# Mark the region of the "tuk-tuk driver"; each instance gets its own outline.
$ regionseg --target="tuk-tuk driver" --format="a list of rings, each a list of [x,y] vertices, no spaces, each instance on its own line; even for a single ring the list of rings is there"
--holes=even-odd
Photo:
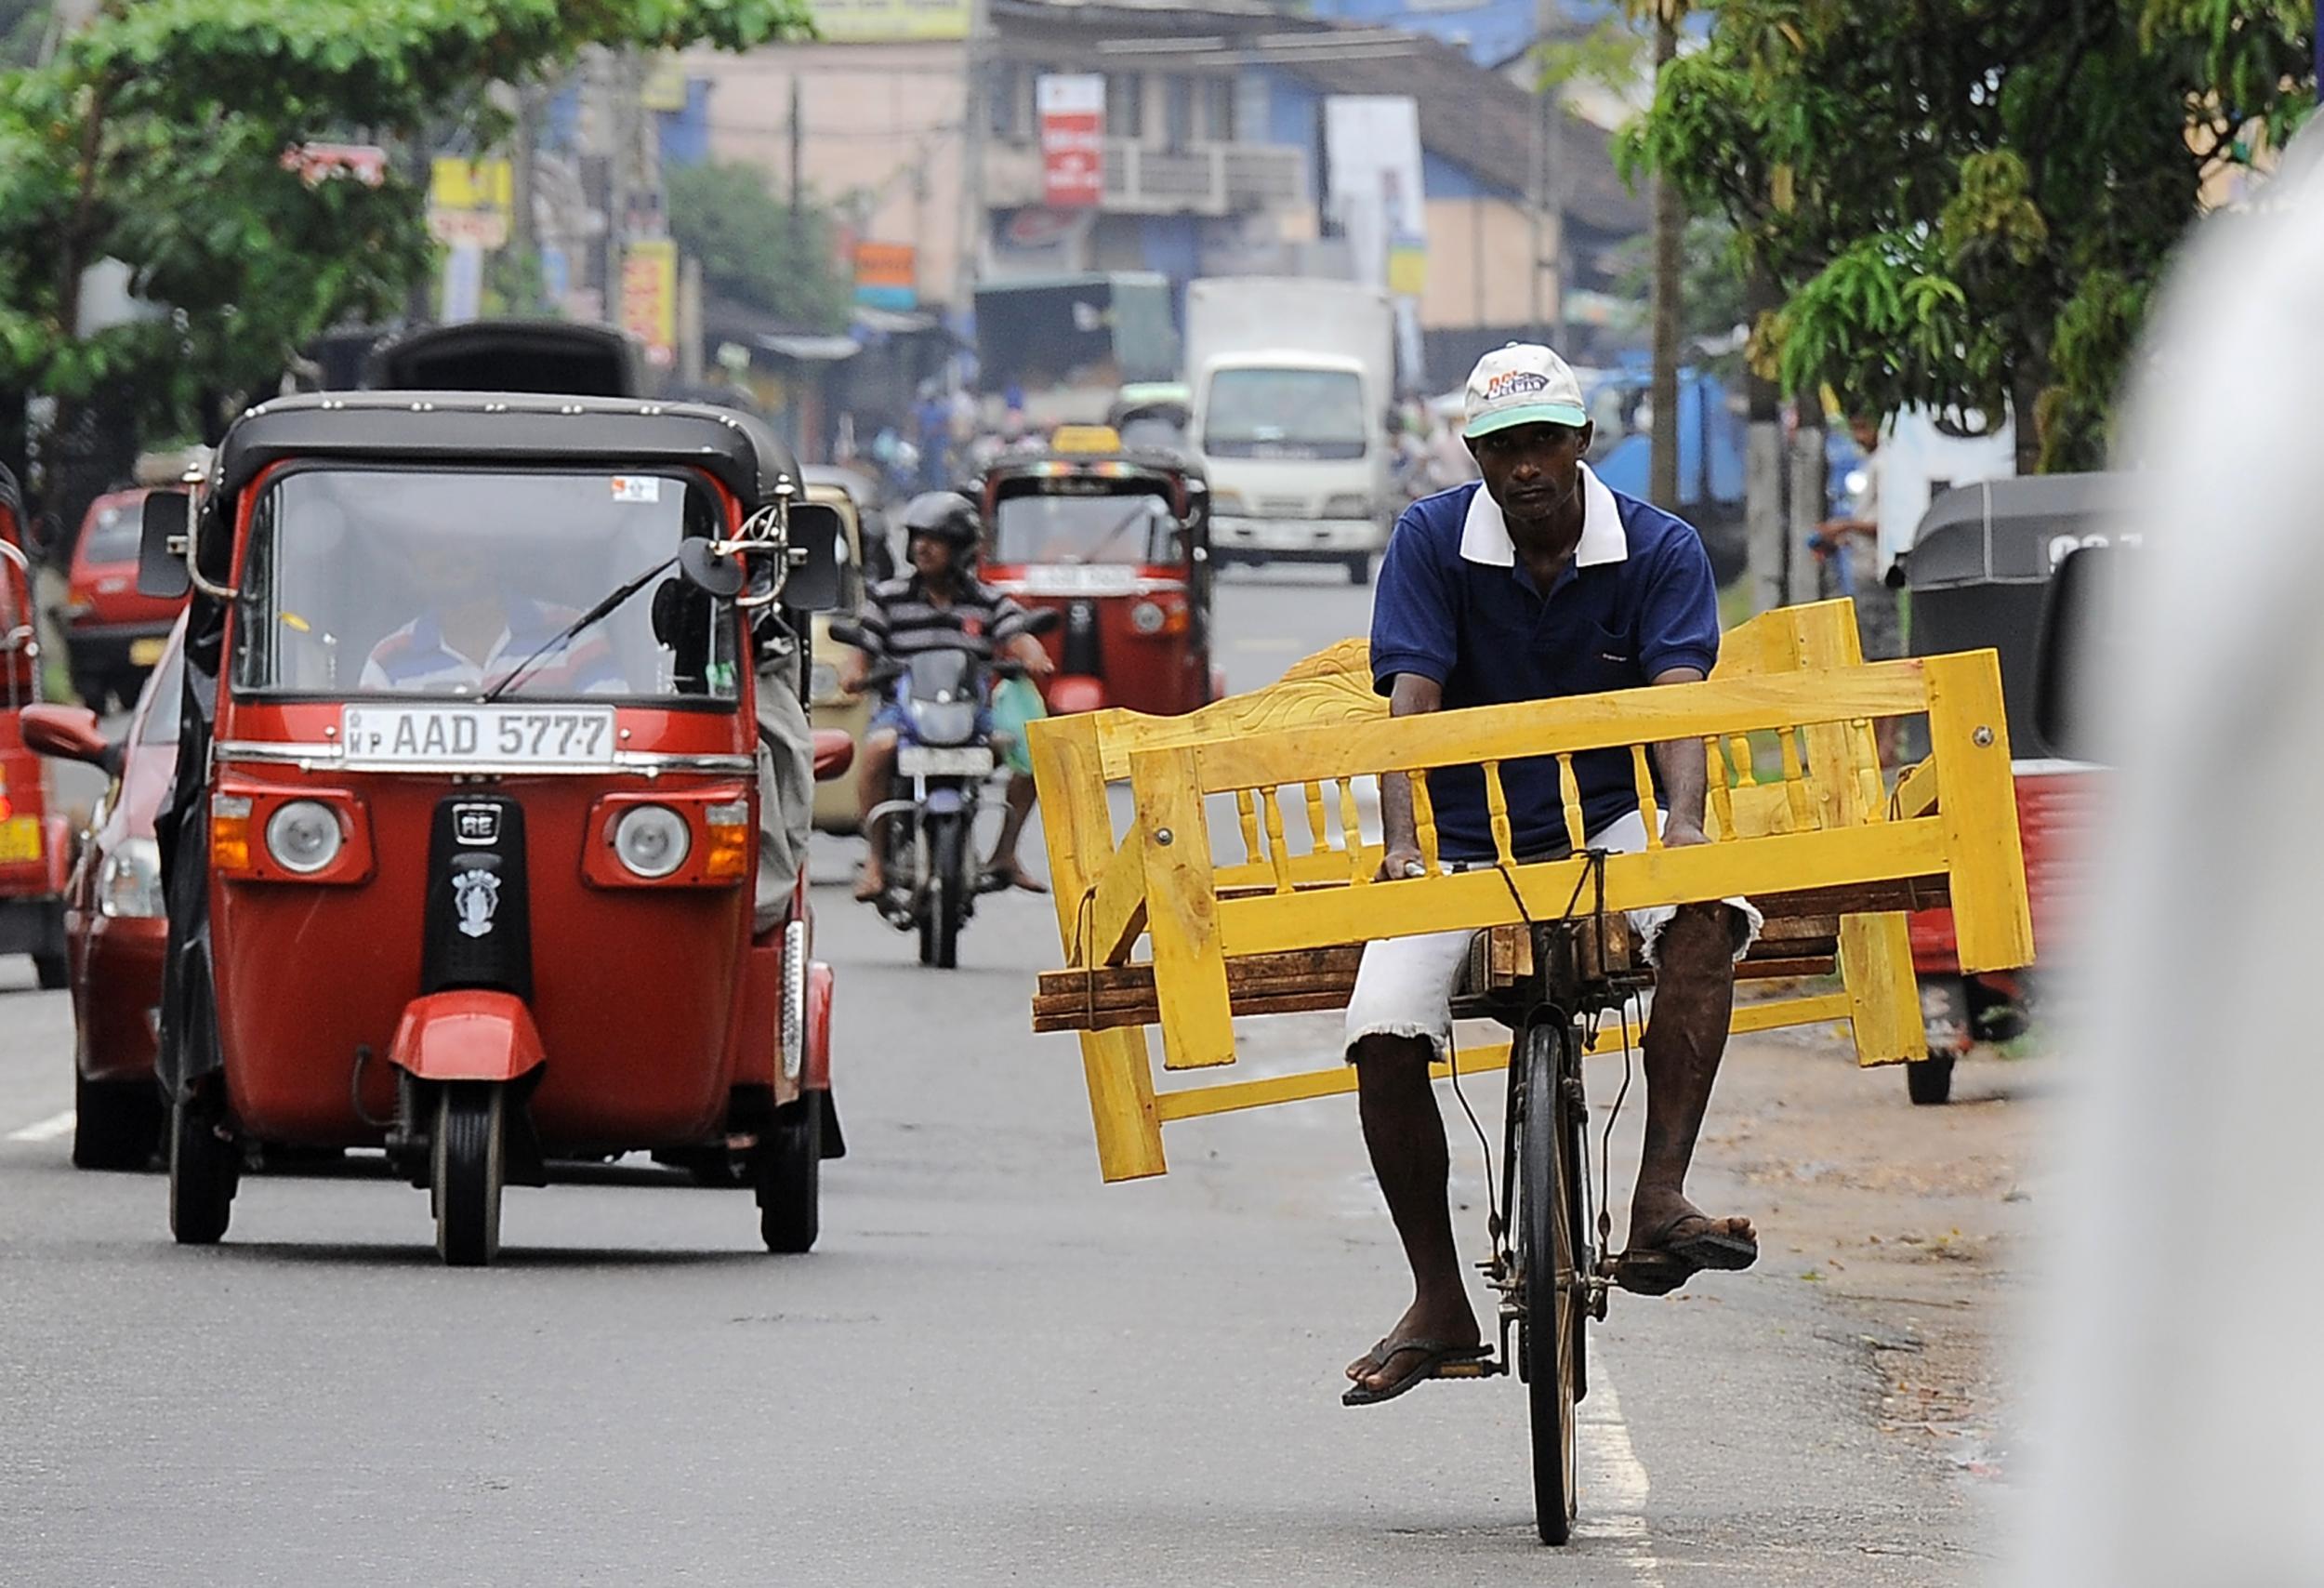
[[[1420,499],[1402,514],[1379,577],[1369,648],[1375,684],[1396,716],[1704,680],[1717,660],[1719,628],[1713,576],[1697,532],[1673,516],[1607,488],[1581,461],[1593,434],[1573,371],[1548,347],[1514,344],[1486,355],[1468,379],[1464,439],[1484,478]],[[1450,1052],[1450,1000],[1472,933],[1456,932],[1368,944],[1346,1015],[1346,1056],[1357,1068],[1361,1122],[1370,1158],[1415,1277],[1415,1301],[1375,1347],[1347,1367],[1349,1405],[1390,1400],[1453,1363],[1485,1355],[1447,1208],[1448,1145],[1427,1066]],[[1749,1220],[1707,1215],[1685,1198],[1684,1181],[1728,1033],[1734,967],[1761,924],[1747,900],[1632,913],[1632,923],[1659,975],[1643,1055],[1648,1092],[1645,1142],[1618,1278],[1630,1290],[1667,1294],[1700,1270],[1748,1268],[1758,1253]],[[1646,840],[1626,753],[1575,757],[1589,848],[1635,853]],[[1430,774],[1430,796],[1446,864],[1491,867],[1495,856],[1481,771],[1471,766]],[[1554,762],[1512,762],[1502,768],[1518,858],[1548,858],[1566,851]],[[1699,740],[1654,747],[1666,847],[1705,843],[1706,753]],[[1410,789],[1403,778],[1382,778],[1383,880],[1422,872]]]
[[[860,692],[872,662],[932,650],[966,649],[983,657],[1007,655],[1037,679],[1050,676],[1055,667],[1037,638],[1024,629],[1029,615],[1014,600],[976,577],[974,559],[981,534],[976,504],[956,492],[929,492],[914,498],[903,511],[911,575],[872,587],[859,623],[870,646],[849,662],[840,683],[852,694]],[[891,798],[899,736],[905,721],[902,708],[891,703],[880,707],[859,749],[859,789],[864,832],[872,834],[871,812]],[[1034,780],[1023,772],[1011,772],[1002,827],[984,869],[987,878],[1032,892],[1047,891],[1023,874],[1017,861],[1017,846],[1035,802]],[[861,902],[878,899],[886,888],[882,845],[873,841],[854,894]]]
[[[577,611],[540,602],[503,587],[491,554],[471,536],[445,534],[416,537],[411,542],[409,565],[423,603],[416,616],[377,642],[363,668],[361,688],[370,693],[478,693],[498,682],[550,642],[579,615]],[[628,687],[609,640],[601,627],[574,636],[561,648],[551,649],[528,671],[520,688],[546,694],[618,694]]]

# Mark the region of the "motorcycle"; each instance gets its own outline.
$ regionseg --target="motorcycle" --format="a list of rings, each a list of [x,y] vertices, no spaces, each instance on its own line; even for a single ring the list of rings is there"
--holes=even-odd
[[[875,902],[884,919],[899,931],[918,933],[919,963],[937,968],[957,968],[958,933],[973,912],[975,896],[1007,884],[985,882],[975,861],[974,828],[990,781],[1002,765],[993,740],[988,704],[995,681],[1025,677],[1023,665],[1007,659],[984,660],[966,649],[923,651],[905,660],[878,663],[866,677],[866,689],[894,689],[907,729],[899,738],[894,775],[910,789],[874,807],[868,815],[866,840],[882,845],[887,888]],[[862,645],[861,630],[849,624],[834,624],[830,633],[838,643]],[[1055,612],[1032,614],[1035,633],[1057,627]]]

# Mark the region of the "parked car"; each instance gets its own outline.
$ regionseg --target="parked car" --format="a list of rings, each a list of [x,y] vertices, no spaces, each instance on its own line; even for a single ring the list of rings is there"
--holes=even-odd
[[[113,774],[92,816],[66,892],[65,926],[75,1026],[74,1055],[75,1118],[73,1161],[81,1169],[139,1169],[157,1152],[164,1116],[153,1068],[165,934],[154,820],[171,781],[177,755],[183,670],[179,631],[172,630],[121,737],[108,740],[91,711],[82,708],[36,705],[24,713],[25,742],[44,754],[93,763]]]
[[[140,488],[101,495],[89,507],[72,551],[65,602],[59,615],[65,640],[73,688],[84,703],[102,713],[113,700],[125,707],[136,699],[146,676],[157,663],[183,602],[142,596],[137,589],[142,505],[150,491]]]

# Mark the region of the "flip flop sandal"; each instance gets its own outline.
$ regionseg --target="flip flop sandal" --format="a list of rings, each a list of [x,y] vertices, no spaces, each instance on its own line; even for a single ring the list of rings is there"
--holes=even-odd
[[[1616,1261],[1615,1280],[1621,1288],[1642,1295],[1664,1296],[1684,1285],[1695,1274],[1707,1270],[1735,1272],[1752,1267],[1759,1254],[1756,1241],[1709,1225],[1702,1229],[1669,1241],[1624,1252]]]
[[[1388,1349],[1379,1363],[1383,1368],[1400,1356],[1416,1357],[1412,1370],[1377,1391],[1361,1383],[1353,1384],[1342,1396],[1343,1406],[1365,1407],[1394,1399],[1425,1381],[1436,1378],[1446,1365],[1480,1360],[1489,1354],[1483,1344],[1455,1344],[1428,1341],[1406,1341]]]
[[[1047,894],[1050,891],[1046,884],[1027,876],[1021,870],[1010,870],[999,868],[988,868],[981,873],[978,889],[979,893],[996,893],[1015,889],[1037,894]]]

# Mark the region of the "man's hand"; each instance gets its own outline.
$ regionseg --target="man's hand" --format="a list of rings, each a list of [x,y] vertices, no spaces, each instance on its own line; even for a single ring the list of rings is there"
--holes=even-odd
[[[1037,638],[1029,635],[1021,635],[1010,642],[1009,648],[1011,657],[1023,666],[1029,675],[1037,680],[1045,680],[1054,675],[1057,666]]]
[[[1673,816],[1666,822],[1661,836],[1664,848],[1678,848],[1703,845],[1711,841],[1700,824]]]
[[[1424,860],[1417,847],[1400,845],[1390,848],[1385,854],[1376,880],[1382,881],[1404,880],[1426,874]]]
[[[841,690],[852,696],[863,694],[869,668],[868,657],[862,651],[852,651],[843,662],[839,669],[838,683]]]

